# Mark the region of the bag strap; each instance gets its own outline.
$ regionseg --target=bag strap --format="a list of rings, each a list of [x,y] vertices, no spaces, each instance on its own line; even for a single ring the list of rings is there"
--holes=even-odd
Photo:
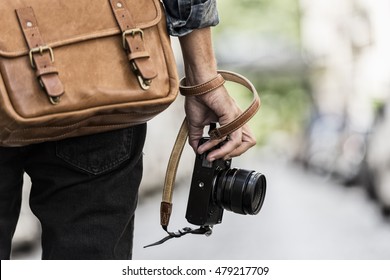
[[[112,10],[118,24],[122,32],[123,48],[127,51],[129,60],[131,64],[133,71],[136,75],[140,85],[144,90],[148,89],[152,80],[157,76],[154,65],[149,54],[145,48],[144,33],[141,29],[137,28],[136,24],[134,23],[132,15],[125,1],[121,0],[109,0],[111,5]]]
[[[261,104],[259,96],[256,89],[248,79],[236,73],[227,71],[218,71],[218,75],[211,80],[203,84],[195,86],[185,86],[186,79],[184,77],[180,83],[180,93],[186,96],[204,94],[213,90],[223,85],[225,81],[231,81],[242,85],[249,89],[253,96],[252,102],[246,110],[234,120],[231,122],[218,128],[213,129],[209,134],[215,139],[219,139],[240,128],[254,116],[260,107]],[[178,166],[182,152],[188,136],[187,120],[184,119],[175,142],[167,167],[162,199],[160,210],[160,223],[164,230],[168,232],[167,229],[172,210],[172,199],[175,180]]]
[[[36,69],[36,75],[41,85],[45,90],[49,97],[51,103],[56,104],[60,101],[60,96],[64,94],[64,87],[58,75],[58,71],[54,65],[54,54],[52,48],[46,45],[40,33],[37,20],[33,10],[30,6],[25,8],[17,9],[16,12],[25,39],[30,50],[29,54],[31,67]]]

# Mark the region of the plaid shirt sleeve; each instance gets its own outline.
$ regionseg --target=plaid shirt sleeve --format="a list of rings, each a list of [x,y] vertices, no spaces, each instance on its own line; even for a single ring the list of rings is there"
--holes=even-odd
[[[163,0],[164,5],[166,10],[167,18],[168,30],[171,36],[182,36],[187,34],[191,32],[192,30],[205,27],[218,25],[219,21],[216,4],[216,0]]]

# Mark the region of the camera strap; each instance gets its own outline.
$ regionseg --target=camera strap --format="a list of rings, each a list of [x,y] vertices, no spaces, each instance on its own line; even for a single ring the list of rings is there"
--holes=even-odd
[[[185,235],[189,234],[193,234],[210,236],[212,233],[212,227],[206,226],[202,226],[197,229],[186,227],[176,232],[172,232],[168,230],[168,226],[172,210],[172,202],[173,188],[175,181],[178,166],[181,156],[183,150],[188,136],[188,129],[186,119],[184,119],[175,142],[168,164],[165,180],[163,192],[163,201],[161,202],[160,215],[161,225],[164,230],[168,233],[168,236],[156,242],[143,247],[145,248],[160,245],[169,240],[173,238],[179,238]]]
[[[234,131],[240,128],[250,120],[256,113],[260,107],[260,99],[256,89],[252,83],[246,78],[234,72],[219,70],[217,76],[209,81],[200,85],[192,86],[187,86],[185,76],[180,82],[180,93],[185,96],[193,96],[205,94],[216,89],[221,86],[227,81],[235,82],[245,87],[251,91],[253,98],[251,103],[246,110],[241,113],[238,117],[231,122],[222,126],[213,128],[209,133],[211,139],[222,139]],[[212,232],[212,227],[208,226],[202,226],[197,229],[193,229],[186,227],[176,232],[172,232],[168,231],[169,222],[172,211],[172,199],[176,175],[181,155],[188,137],[188,129],[186,117],[181,126],[171,153],[166,172],[161,205],[160,208],[160,222],[162,227],[168,234],[168,236],[159,241],[145,247],[149,247],[161,244],[170,239],[180,237],[189,234],[199,234],[209,236]]]

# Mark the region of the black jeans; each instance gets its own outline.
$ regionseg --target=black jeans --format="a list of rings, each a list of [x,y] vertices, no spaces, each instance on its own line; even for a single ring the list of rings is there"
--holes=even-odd
[[[129,128],[88,136],[73,138],[55,142],[50,142],[23,147],[11,148],[0,147],[0,259],[10,258],[11,244],[20,210],[24,171],[28,174],[33,182],[30,196],[30,207],[42,224],[42,259],[131,259],[132,251],[134,214],[137,202],[138,190],[142,175],[142,153],[146,132],[146,124]]]

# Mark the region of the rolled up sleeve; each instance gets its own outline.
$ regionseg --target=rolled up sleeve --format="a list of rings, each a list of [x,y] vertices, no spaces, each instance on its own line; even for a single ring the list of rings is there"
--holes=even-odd
[[[216,3],[216,0],[163,0],[164,5],[166,10],[168,30],[171,36],[182,36],[187,34],[191,32],[192,30],[217,25],[219,21]]]

